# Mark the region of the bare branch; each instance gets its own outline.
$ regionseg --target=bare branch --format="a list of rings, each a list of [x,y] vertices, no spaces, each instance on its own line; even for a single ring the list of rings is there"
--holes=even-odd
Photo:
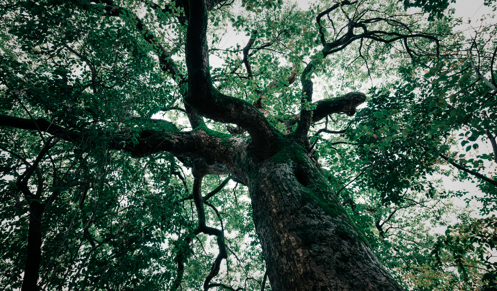
[[[357,2],[343,1],[341,2],[336,4],[324,11],[318,14],[318,15],[316,18],[316,22],[318,25],[319,26],[320,40],[323,46],[326,45],[326,41],[324,35],[323,29],[321,25],[321,18],[326,15],[328,16],[329,14],[330,13],[338,8],[342,5],[352,5],[356,3]],[[333,28],[334,26],[332,21],[330,18],[330,21],[332,22]]]
[[[201,187],[203,178],[203,174],[201,170],[197,171],[195,165],[193,169],[194,179],[193,193],[195,205],[197,210],[198,226],[194,233],[202,233],[216,236],[219,249],[219,253],[215,260],[213,264],[210,272],[204,282],[204,290],[208,290],[210,281],[219,273],[220,267],[222,260],[227,258],[227,254],[224,239],[224,234],[222,230],[220,230],[206,226],[205,211],[203,205],[204,203],[202,199],[201,192]]]
[[[349,122],[349,123],[345,129],[338,131],[332,131],[327,129],[326,127],[323,129],[318,130],[314,135],[314,136],[318,136],[319,134],[325,132],[323,133],[334,134],[342,134],[346,132],[350,127],[352,124],[352,122]]]
[[[446,161],[458,169],[468,173],[493,185],[497,186],[497,181],[492,180],[480,174],[479,173],[469,169],[456,163],[451,159],[450,159],[446,156],[440,153],[439,156]]]
[[[222,183],[208,194],[203,197],[202,199],[204,202],[204,203],[209,199],[216,194],[225,187],[230,180],[231,180],[231,176],[228,176]],[[187,197],[182,199],[180,202],[181,202],[192,199],[194,198],[192,194]]]

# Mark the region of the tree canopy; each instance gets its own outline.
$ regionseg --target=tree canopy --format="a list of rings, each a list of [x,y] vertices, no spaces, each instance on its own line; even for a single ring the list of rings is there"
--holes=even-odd
[[[12,290],[285,290],[276,279],[279,241],[271,234],[279,231],[262,210],[271,198],[284,201],[294,187],[308,196],[297,203],[319,222],[331,216],[330,225],[292,226],[289,232],[325,241],[331,236],[372,251],[386,270],[384,281],[394,280],[405,290],[493,290],[497,287],[496,236],[497,222],[497,125],[496,26],[482,17],[467,34],[456,28],[463,21],[455,17],[449,1],[348,0],[311,2],[305,9],[288,0],[173,0],[70,0],[16,1],[0,0],[0,242],[0,288]],[[475,183],[481,193],[445,190],[442,179]],[[236,33],[243,42],[226,47],[227,37]],[[343,255],[339,260],[345,265],[360,258]],[[314,243],[288,240],[289,247]],[[292,251],[306,256],[307,249],[296,247]],[[286,214],[274,213],[286,224]],[[487,7],[495,8],[493,1],[486,1]],[[291,167],[292,178],[285,172]]]

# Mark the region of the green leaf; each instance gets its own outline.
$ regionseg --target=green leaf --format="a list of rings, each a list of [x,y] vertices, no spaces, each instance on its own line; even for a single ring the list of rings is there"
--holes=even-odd
[[[470,76],[470,71],[467,72],[467,73],[463,75],[459,81],[459,84],[463,84]]]
[[[381,119],[383,118],[383,113],[381,112],[374,112],[373,114],[376,118]]]
[[[468,139],[473,142],[477,140],[479,136],[477,135],[479,134],[473,133],[472,134]]]

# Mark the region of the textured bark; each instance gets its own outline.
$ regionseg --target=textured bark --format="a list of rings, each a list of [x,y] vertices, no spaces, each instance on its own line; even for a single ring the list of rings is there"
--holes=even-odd
[[[21,291],[33,291],[38,290],[37,283],[39,276],[39,268],[41,260],[41,247],[42,243],[41,224],[41,220],[44,209],[44,205],[36,201],[31,201],[30,206],[30,213],[28,237],[27,256],[23,281],[22,287]]]
[[[302,149],[295,144],[285,148],[272,158],[254,166],[249,181],[249,187],[252,200],[253,216],[257,232],[262,245],[272,289],[276,291],[287,290],[403,290],[382,266],[365,241],[361,233],[357,230],[332,192],[325,180]]]

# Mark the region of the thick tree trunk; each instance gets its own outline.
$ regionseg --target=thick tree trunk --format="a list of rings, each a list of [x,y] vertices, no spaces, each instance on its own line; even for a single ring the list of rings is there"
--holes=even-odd
[[[278,291],[287,290],[351,290],[403,290],[399,285],[382,266],[348,216],[322,175],[307,156],[302,148],[294,144],[286,147],[273,157],[254,166],[250,171],[249,186],[252,202],[255,227],[261,242],[272,290]]]
[[[41,225],[41,220],[44,209],[44,205],[36,201],[31,200],[30,205],[30,215],[28,235],[27,257],[26,262],[24,277],[21,291],[33,291],[38,290],[37,283],[39,276],[39,270],[41,259],[41,246],[42,242]]]

